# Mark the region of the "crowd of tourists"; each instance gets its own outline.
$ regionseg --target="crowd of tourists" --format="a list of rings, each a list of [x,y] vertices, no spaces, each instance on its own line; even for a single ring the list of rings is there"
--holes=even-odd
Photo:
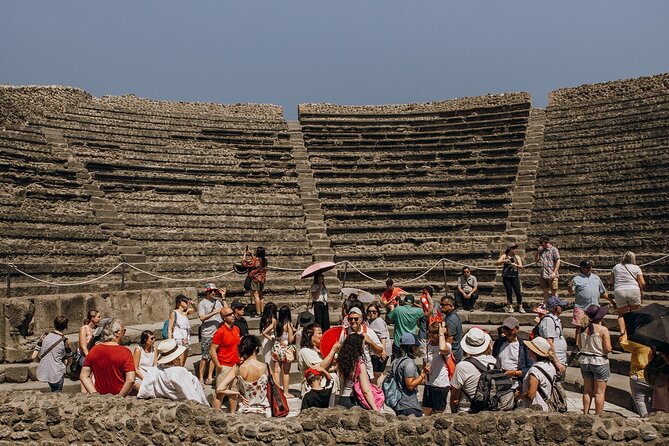
[[[199,304],[183,295],[177,296],[163,328],[163,340],[157,343],[153,331],[143,331],[133,352],[120,344],[127,331],[121,320],[90,311],[79,332],[78,349],[74,353],[64,335],[69,323],[65,316],[56,317],[53,330],[39,341],[32,358],[39,361],[37,377],[55,391],[62,391],[67,363],[81,381],[81,392],[193,401],[209,406],[205,389],[214,388],[211,406],[220,411],[226,398],[230,412],[279,416],[275,404],[300,397],[302,409],[359,406],[369,410],[391,410],[400,415],[428,416],[434,413],[513,409],[534,406],[546,411],[566,411],[566,401],[562,385],[570,362],[577,360],[584,382],[583,413],[602,414],[610,371],[607,355],[612,351],[611,334],[602,322],[610,307],[600,304],[600,299],[608,300],[617,311],[622,346],[633,354],[629,386],[641,417],[655,410],[669,410],[669,375],[657,377],[653,388],[644,380],[644,369],[654,355],[669,360],[669,352],[655,351],[627,339],[623,315],[640,307],[644,280],[633,253],[627,253],[610,274],[614,298],[609,296],[591,261],[580,262],[579,273],[570,280],[567,291],[574,299],[573,305],[558,297],[559,251],[543,236],[536,254],[545,302],[533,309],[536,324],[526,339],[520,332],[521,321],[510,314],[498,329],[494,340],[482,327],[472,327],[464,334],[459,311],[474,311],[479,285],[469,266],[462,269],[453,295],[445,294],[439,300],[429,285],[414,295],[396,286],[390,278],[378,302],[364,303],[352,294],[343,302],[338,339],[322,351],[323,334],[330,329],[329,297],[323,274],[316,274],[309,292],[310,306],[294,319],[289,306],[264,301],[263,292],[267,266],[264,250],[259,249],[243,260],[253,284],[249,286],[259,318],[258,332],[251,332],[245,316],[246,304],[237,298],[228,304],[225,289],[207,283]],[[501,266],[509,313],[514,313],[512,296],[516,295],[516,311],[524,313],[519,273],[524,267],[515,244],[510,244],[496,263]],[[198,341],[202,352],[194,374],[184,366],[191,347],[191,316],[199,317]],[[566,307],[573,307],[572,323],[576,328],[576,348],[570,357],[561,317]],[[300,392],[290,393],[291,364],[296,362],[301,378]],[[387,324],[394,326],[392,338]],[[421,399],[418,386],[424,386]]]

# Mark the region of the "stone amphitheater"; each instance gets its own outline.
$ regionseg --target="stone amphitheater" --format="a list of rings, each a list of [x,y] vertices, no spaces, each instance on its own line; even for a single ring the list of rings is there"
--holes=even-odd
[[[341,265],[327,277],[331,295],[345,285],[379,292],[388,276],[410,291],[431,284],[439,294],[452,291],[461,265],[471,265],[480,283],[480,311],[462,315],[466,326],[481,325],[493,331],[503,318],[501,276],[492,264],[509,241],[517,241],[530,264],[539,234],[549,234],[566,262],[574,264],[585,258],[593,259],[603,278],[626,250],[634,251],[647,279],[646,302],[669,300],[669,233],[669,73],[552,91],[546,109],[533,108],[529,93],[506,93],[428,103],[377,106],[299,105],[299,121],[286,122],[281,107],[261,104],[219,104],[158,101],[129,96],[95,98],[81,89],[53,86],[0,86],[0,227],[0,257],[6,278],[0,309],[0,382],[15,383],[34,379],[34,365],[25,364],[37,336],[50,328],[54,315],[67,314],[73,334],[89,308],[122,317],[130,326],[159,328],[178,292],[195,297],[205,281],[215,281],[235,296],[243,296],[243,278],[230,271],[246,246],[266,246],[271,268],[268,277],[266,299],[304,308],[308,283],[299,281],[299,272],[314,261],[333,260]],[[615,373],[606,398],[631,409],[627,380],[629,357],[617,344],[611,362]],[[526,269],[522,278],[526,303],[540,300],[536,270]],[[561,270],[561,291],[576,271],[567,264]],[[568,381],[575,390],[581,385],[578,369],[569,370]],[[522,315],[525,332],[531,328],[532,316]],[[617,331],[614,315],[606,323]],[[566,331],[573,344],[574,329]]]

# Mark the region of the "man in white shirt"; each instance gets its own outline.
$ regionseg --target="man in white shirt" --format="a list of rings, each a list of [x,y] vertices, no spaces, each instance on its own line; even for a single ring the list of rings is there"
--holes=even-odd
[[[462,412],[467,412],[470,407],[470,401],[475,393],[481,373],[477,367],[471,361],[477,361],[485,367],[495,366],[496,359],[490,355],[492,347],[492,341],[490,335],[486,333],[478,327],[472,327],[462,339],[461,348],[468,357],[456,365],[454,374],[450,382],[451,391],[450,400],[451,413]]]
[[[172,338],[161,342],[157,348],[158,355],[157,366],[148,368],[137,396],[139,398],[163,398],[178,401],[190,400],[208,406],[209,405],[201,385],[194,375],[183,366],[185,362],[185,346],[179,344]]]
[[[357,307],[352,307],[347,317],[349,325],[342,333],[338,342],[342,343],[346,337],[351,334],[361,334],[364,338],[364,351],[365,363],[370,380],[373,380],[374,374],[370,350],[374,352],[374,354],[380,357],[384,356],[386,354],[382,344],[374,331],[363,324],[363,317],[361,309]]]
[[[217,288],[212,282],[205,285],[205,298],[198,304],[198,312],[201,323],[200,330],[200,340],[202,355],[198,369],[199,380],[202,384],[204,376],[204,370],[208,368],[208,379],[203,383],[211,384],[213,375],[213,366],[211,362],[210,349],[212,339],[218,327],[222,322],[220,315],[220,309],[227,305],[225,300],[226,290]],[[217,297],[221,298],[218,301]]]

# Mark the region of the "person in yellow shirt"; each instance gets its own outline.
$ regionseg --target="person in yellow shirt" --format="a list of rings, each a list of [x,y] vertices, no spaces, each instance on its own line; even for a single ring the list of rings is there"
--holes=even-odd
[[[623,349],[631,354],[630,373],[630,388],[633,400],[636,407],[637,411],[641,417],[645,417],[652,411],[652,402],[653,388],[645,382],[644,370],[646,366],[650,361],[652,357],[652,353],[651,348],[635,342],[628,340],[626,332],[620,336],[620,343]]]

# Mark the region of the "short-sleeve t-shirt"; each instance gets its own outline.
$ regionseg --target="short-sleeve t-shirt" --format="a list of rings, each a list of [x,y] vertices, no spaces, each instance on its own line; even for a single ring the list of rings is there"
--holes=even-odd
[[[400,346],[401,337],[406,333],[416,333],[417,326],[419,321],[424,315],[423,310],[419,308],[408,305],[403,305],[394,308],[394,309],[386,315],[394,324],[394,343],[396,346]]]
[[[442,388],[448,387],[450,385],[448,373],[448,370],[444,362],[444,356],[440,352],[439,346],[428,343],[426,347],[426,358],[430,365],[430,372],[428,377],[427,384],[431,386]]]
[[[545,412],[549,410],[547,405],[542,395],[542,391],[548,398],[552,391],[552,384],[545,375],[545,374],[538,370],[540,368],[544,370],[550,377],[554,377],[556,374],[556,369],[550,362],[542,361],[542,362],[534,364],[528,371],[523,381],[522,388],[523,394],[527,392],[529,386],[530,376],[534,376],[538,380],[539,386],[533,400],[531,402],[524,399],[520,402],[522,407],[529,407],[533,405],[539,405]]]
[[[230,329],[224,322],[215,333],[212,340],[212,345],[214,344],[219,345],[217,356],[221,366],[232,366],[239,363],[238,346],[240,342],[240,332],[238,327],[234,325]]]
[[[553,339],[555,352],[559,361],[563,364],[567,364],[567,348],[568,350],[566,339],[564,338],[562,324],[558,317],[550,314],[543,317],[538,326],[539,335],[546,339]]]
[[[391,351],[392,342],[389,336],[388,328],[386,323],[381,317],[377,317],[372,321],[368,323],[369,328],[373,330],[379,339],[380,340],[385,338],[385,345],[382,345],[386,351],[386,353],[390,353]]]
[[[468,360],[464,360],[457,364],[452,378],[450,384],[452,388],[461,390],[460,395],[460,404],[458,408],[458,412],[465,412],[469,410],[470,406],[470,397],[475,394],[479,379],[481,374],[474,364]],[[496,360],[492,355],[482,355],[474,357],[486,367],[495,366]]]
[[[514,342],[507,342],[504,347],[499,353],[497,360],[497,367],[505,371],[510,370],[518,370],[519,357],[520,341]]]
[[[461,347],[462,333],[462,323],[456,311],[452,311],[445,316],[446,325],[449,335],[453,337],[452,346],[451,346],[453,355],[454,355],[456,362],[460,362],[463,357],[463,352]]]
[[[421,407],[417,397],[417,387],[413,390],[409,390],[404,383],[404,378],[415,378],[419,375],[418,370],[413,359],[402,356],[394,361],[398,363],[396,366],[397,373],[396,375],[401,393],[402,395],[395,410],[415,409],[421,411]]]
[[[599,298],[606,290],[601,280],[597,275],[592,273],[587,276],[584,274],[580,273],[573,278],[571,282],[572,288],[574,291],[575,306],[585,311],[590,305],[599,305]]]
[[[223,322],[219,313],[206,320],[201,323],[201,329],[200,329],[202,337],[207,338],[212,338],[218,327]],[[198,313],[200,316],[208,314],[217,309],[220,310],[223,306],[219,300],[210,301],[205,298],[198,305]]]
[[[57,383],[66,372],[66,368],[63,360],[71,354],[66,348],[63,336],[56,333],[49,333],[41,340],[41,346],[37,346],[35,349],[41,357],[37,368],[36,375],[39,381],[50,383]],[[46,352],[49,350],[47,354],[42,357],[42,352]]]
[[[555,266],[557,262],[560,258],[559,250],[554,246],[550,246],[550,247],[541,251],[539,255],[539,263],[541,267],[540,277],[544,279],[550,279],[550,275],[555,271]]]
[[[315,284],[312,284],[310,289],[310,293],[318,292],[318,294],[316,298],[314,298],[312,293],[312,301],[314,302],[318,302],[327,303],[328,301],[328,292],[326,288],[324,287],[321,288],[319,285],[314,283]]]
[[[614,290],[638,290],[639,288],[636,278],[642,273],[639,266],[632,264],[616,264],[612,270],[612,273],[614,277]]]
[[[101,394],[119,394],[125,382],[125,373],[135,371],[135,367],[132,354],[128,348],[118,345],[114,345],[96,344],[89,352],[85,359],[83,366],[90,368],[95,379],[95,387],[97,392]]]
[[[464,275],[460,275],[458,278],[458,283],[460,287],[465,293],[469,293],[470,292],[475,288],[476,288],[478,283],[476,277],[472,275],[470,275],[467,279]]]
[[[396,287],[391,291],[385,289],[381,296],[381,300],[383,304],[387,304],[393,301],[394,301],[395,305],[397,305],[399,301],[399,295],[404,291],[400,288]]]

